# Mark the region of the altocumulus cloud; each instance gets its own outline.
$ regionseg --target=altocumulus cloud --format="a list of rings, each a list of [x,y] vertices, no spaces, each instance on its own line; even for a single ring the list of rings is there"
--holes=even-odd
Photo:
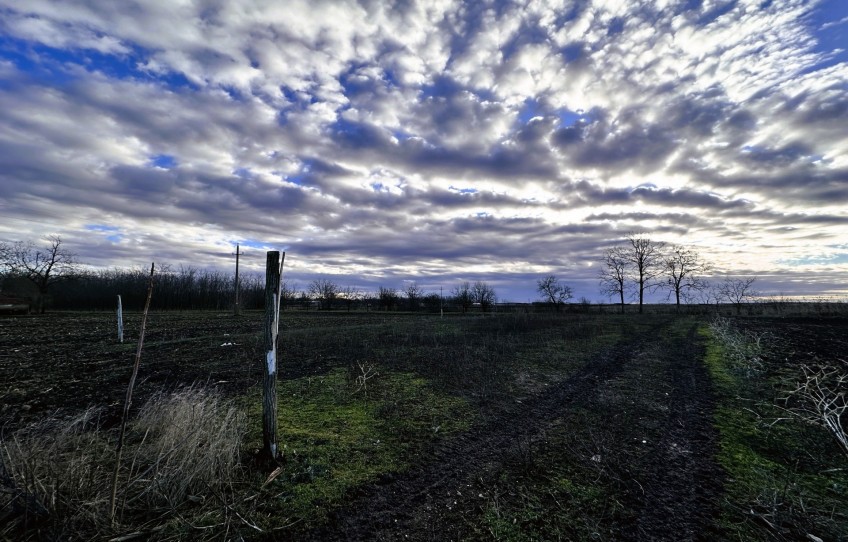
[[[578,294],[596,298],[595,275],[600,252],[631,230],[645,230],[659,240],[694,246],[726,272],[759,274],[765,291],[844,294],[839,279],[848,269],[842,253],[848,219],[848,56],[838,46],[848,27],[845,5],[839,1],[663,0],[639,2],[583,0],[496,2],[344,2],[0,0],[0,237],[10,240],[60,233],[85,262],[105,266],[169,262],[227,266],[234,242],[250,240],[256,267],[264,247],[288,250],[293,279],[303,282],[322,274],[356,286],[397,285],[409,278],[431,289],[480,278],[495,283],[503,297],[523,301],[533,297],[534,277],[552,273],[577,286]]]

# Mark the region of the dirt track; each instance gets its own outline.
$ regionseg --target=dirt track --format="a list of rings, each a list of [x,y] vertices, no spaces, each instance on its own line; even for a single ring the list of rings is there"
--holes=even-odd
[[[600,472],[620,510],[615,514],[599,520],[597,538],[627,540],[708,540],[720,487],[721,472],[713,461],[716,436],[710,424],[713,403],[708,375],[700,360],[703,355],[692,324],[682,333],[670,333],[667,324],[625,339],[596,358],[575,375],[552,386],[539,395],[489,413],[486,419],[471,431],[439,445],[411,471],[395,477],[387,477],[351,496],[350,504],[333,516],[328,526],[308,534],[311,540],[450,540],[493,537],[472,527],[484,510],[484,495],[489,495],[503,473],[533,461],[533,450],[561,450],[560,459],[578,464],[584,457],[599,458]],[[576,411],[621,413],[602,420],[568,415]]]

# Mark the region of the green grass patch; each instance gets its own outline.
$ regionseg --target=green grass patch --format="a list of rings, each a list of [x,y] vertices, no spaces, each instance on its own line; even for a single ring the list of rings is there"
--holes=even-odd
[[[278,389],[278,418],[279,444],[284,455],[283,472],[263,489],[264,514],[269,525],[284,525],[297,522],[314,527],[326,519],[328,512],[341,505],[347,492],[361,485],[378,479],[381,475],[403,471],[420,458],[416,453],[433,440],[469,428],[474,412],[465,400],[438,392],[424,379],[409,373],[383,372],[367,380],[367,388],[360,386],[352,370],[335,369],[324,375],[280,382]],[[249,397],[248,417],[255,421],[247,437],[246,446],[251,452],[261,447],[261,402],[258,393]]]

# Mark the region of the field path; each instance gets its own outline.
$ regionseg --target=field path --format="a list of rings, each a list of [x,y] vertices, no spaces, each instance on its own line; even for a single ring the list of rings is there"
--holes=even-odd
[[[644,501],[634,540],[701,540],[706,536],[702,529],[710,527],[712,516],[718,512],[714,500],[720,489],[719,482],[722,475],[712,458],[716,450],[716,435],[711,423],[714,404],[709,376],[701,360],[703,354],[697,346],[691,328],[685,341],[679,341],[664,353],[670,359],[670,382],[674,390],[670,394],[668,415],[665,421],[667,429],[662,435],[655,449],[655,454],[644,466],[647,474]]]
[[[615,397],[629,398],[628,389],[642,394],[662,390],[669,407],[659,410],[666,419],[654,420],[663,432],[649,451],[634,459],[636,463],[610,466],[636,482],[625,480],[620,498],[633,512],[612,528],[616,538],[640,540],[696,540],[700,530],[708,525],[715,509],[716,485],[720,474],[711,459],[716,444],[710,425],[712,403],[708,376],[701,364],[693,327],[685,337],[675,340],[656,340],[666,332],[656,328],[627,338],[603,352],[574,375],[546,389],[543,393],[493,412],[475,429],[440,444],[412,470],[399,475],[386,477],[360,490],[345,507],[332,515],[329,525],[309,533],[312,540],[451,540],[469,535],[463,511],[480,511],[481,490],[504,468],[514,468],[553,427],[561,427],[564,414],[571,409],[593,406],[602,389],[610,383],[625,389]],[[633,427],[610,424],[610,431],[627,440]],[[644,359],[656,374],[645,381]],[[664,386],[652,385],[654,376],[660,376]]]

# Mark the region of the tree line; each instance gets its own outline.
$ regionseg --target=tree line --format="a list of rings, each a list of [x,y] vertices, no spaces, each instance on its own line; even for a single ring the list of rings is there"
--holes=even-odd
[[[94,271],[85,270],[74,254],[64,248],[61,237],[45,237],[46,249],[31,242],[0,243],[0,285],[3,293],[31,299],[34,311],[44,312],[48,304],[55,309],[110,310],[115,309],[117,296],[121,294],[123,307],[137,309],[144,305],[148,273],[147,269],[110,269]],[[281,285],[282,300],[285,305],[305,309],[359,309],[429,311],[453,310],[466,312],[475,307],[484,312],[492,310],[497,300],[495,289],[484,281],[462,282],[444,296],[440,293],[427,292],[414,281],[399,289],[382,285],[373,293],[353,286],[342,286],[329,279],[322,278],[311,281],[303,290],[288,281]],[[248,310],[264,308],[264,277],[259,273],[242,273],[236,283],[235,275],[215,270],[198,269],[190,266],[173,267],[165,265],[157,269],[155,292],[151,304],[153,310],[227,310],[233,307],[237,287],[240,308]]]
[[[143,306],[148,271],[144,269],[117,269],[86,271],[73,253],[67,251],[59,237],[49,236],[43,249],[30,242],[0,243],[0,278],[3,292],[31,298],[36,311],[43,312],[48,304],[57,309],[112,310],[119,294],[128,310]],[[657,242],[642,234],[630,233],[623,243],[605,250],[599,277],[601,293],[618,301],[623,313],[626,300],[637,300],[642,313],[646,293],[664,288],[679,308],[681,302],[717,303],[723,301],[736,305],[738,311],[757,294],[752,290],[753,278],[727,278],[714,286],[704,278],[714,269],[693,248]],[[427,292],[415,282],[408,282],[401,288],[382,286],[371,292],[352,286],[343,286],[330,279],[318,278],[300,290],[296,285],[284,282],[282,288],[283,304],[306,309],[358,309],[426,311],[435,312],[446,310],[466,312],[476,308],[486,313],[494,308],[498,299],[494,288],[485,281],[461,282],[446,293]],[[240,309],[261,309],[264,305],[264,277],[257,273],[242,274],[237,283],[233,275],[221,271],[182,266],[175,268],[165,265],[156,274],[156,293],[151,307],[156,310],[225,310],[232,309],[237,287]],[[536,289],[542,301],[560,311],[573,297],[573,290],[552,274],[536,281]]]

